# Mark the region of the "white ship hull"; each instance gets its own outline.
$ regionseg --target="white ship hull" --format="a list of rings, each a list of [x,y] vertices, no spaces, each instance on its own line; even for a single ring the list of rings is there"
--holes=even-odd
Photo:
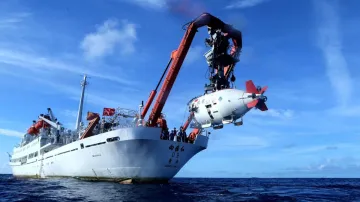
[[[208,140],[208,136],[198,135],[194,144],[160,139],[160,128],[138,127],[132,128],[123,128],[90,137],[70,143],[55,149],[51,149],[54,145],[40,147],[40,137],[25,146],[15,149],[12,159],[18,159],[31,153],[37,152],[40,154],[35,157],[27,159],[26,162],[12,161],[10,164],[14,176],[23,177],[75,177],[99,180],[113,180],[118,181],[129,180],[146,182],[161,181],[167,181],[174,177],[183,166],[195,155],[199,152],[207,148]],[[47,149],[51,150],[42,154]]]

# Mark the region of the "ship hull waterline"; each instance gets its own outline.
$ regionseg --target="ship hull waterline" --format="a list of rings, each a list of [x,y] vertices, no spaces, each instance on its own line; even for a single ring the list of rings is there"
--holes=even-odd
[[[40,140],[36,139],[30,143],[28,147],[17,153],[17,157],[38,149],[40,155],[35,158],[28,159],[26,163],[10,163],[12,170],[13,176],[21,178],[26,177],[46,178],[53,177],[72,177],[86,180],[107,181],[127,182],[138,183],[165,183],[172,179],[191,158],[201,151],[207,148],[208,137],[201,135],[198,136],[194,144],[160,139],[160,129],[147,127],[135,127],[133,128],[122,128],[97,135],[70,143],[42,154],[48,148],[45,146],[40,149]]]

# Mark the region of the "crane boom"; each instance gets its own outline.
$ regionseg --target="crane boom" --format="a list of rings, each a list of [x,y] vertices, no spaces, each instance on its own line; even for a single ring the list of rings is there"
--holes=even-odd
[[[154,99],[157,92],[157,90],[159,86],[160,85],[163,78],[168,69],[170,64],[171,64],[172,60],[172,57],[171,57],[166,67],[166,68],[163,73],[155,89],[151,91],[151,92],[148,99],[142,112],[141,113],[141,119],[145,119],[144,118],[146,115],[153,101],[153,99]]]
[[[194,112],[191,112],[183,126],[184,131],[186,131],[186,130],[189,126],[194,116]]]
[[[208,13],[204,13],[198,17],[198,18],[191,22],[187,29],[183,38],[177,50],[173,52],[171,57],[173,61],[167,74],[159,93],[154,106],[149,117],[149,122],[150,126],[156,126],[158,118],[159,118],[163,108],[169,95],[178,74],[187,54],[191,44],[194,38],[198,28],[202,27],[206,25],[213,28],[217,29],[221,29],[225,33],[227,33],[233,42],[233,46],[230,54],[236,54],[242,47],[242,36],[241,32],[233,28],[230,25],[226,24],[219,19],[215,17]]]

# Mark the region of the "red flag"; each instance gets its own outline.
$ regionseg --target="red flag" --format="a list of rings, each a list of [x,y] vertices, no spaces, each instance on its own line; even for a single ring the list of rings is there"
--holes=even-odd
[[[103,116],[111,116],[115,114],[115,108],[104,108],[103,111]]]

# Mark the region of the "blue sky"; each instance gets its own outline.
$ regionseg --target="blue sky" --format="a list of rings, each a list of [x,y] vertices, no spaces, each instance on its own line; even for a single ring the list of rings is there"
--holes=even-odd
[[[226,177],[360,177],[360,99],[359,94],[360,62],[358,55],[360,28],[358,24],[360,3],[355,0],[342,1],[308,0],[299,1],[277,0],[232,0],[228,1],[214,0],[201,1],[171,0],[130,0],[54,1],[45,3],[39,0],[2,0],[0,4],[0,119],[0,173],[9,173],[7,152],[11,152],[14,145],[20,141],[19,136],[23,134],[40,113],[45,113],[47,107],[51,107],[58,118],[68,127],[74,128],[82,74],[87,73],[90,77],[85,103],[85,111],[101,112],[103,107],[120,107],[136,109],[141,100],[146,100],[150,92],[155,86],[168,61],[171,51],[177,48],[184,33],[182,25],[206,11],[243,31],[243,50],[236,71],[238,88],[244,89],[245,80],[252,79],[256,85],[268,85],[268,112],[251,111],[246,117],[242,127],[227,126],[211,134],[208,149],[195,156],[176,176]],[[187,117],[186,104],[189,99],[203,92],[207,67],[203,55],[207,50],[204,44],[206,33],[204,27],[197,35],[164,109],[170,126],[179,126]]]

